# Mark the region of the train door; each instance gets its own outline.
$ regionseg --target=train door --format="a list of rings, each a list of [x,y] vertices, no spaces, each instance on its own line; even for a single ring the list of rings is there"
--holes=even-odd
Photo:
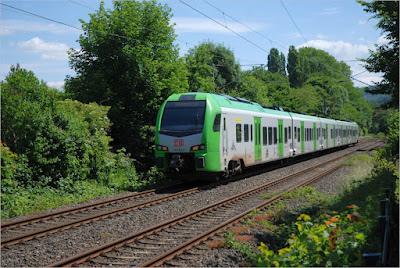
[[[318,150],[317,149],[317,130],[316,123],[313,123],[313,131],[312,135],[313,139],[314,151]]]
[[[329,146],[328,140],[329,134],[328,136],[328,131],[329,127],[328,129],[328,124],[325,124],[325,136],[326,148],[330,147]]]
[[[343,145],[343,133],[344,135],[343,130],[343,125],[341,125],[340,131],[341,145]]]
[[[261,160],[261,122],[261,118],[257,117],[254,118],[255,134],[255,161]]]
[[[228,154],[228,137],[227,122],[226,114],[223,113],[222,116],[223,120],[222,118],[223,125],[222,123],[222,144],[223,156],[226,160],[226,158]],[[225,164],[226,166],[226,163]]]
[[[305,136],[304,125],[304,121],[299,122],[301,123],[301,152],[305,152]]]
[[[284,149],[283,132],[283,120],[278,120],[278,153],[279,157],[282,157],[284,154]]]
[[[336,145],[336,134],[337,136],[336,132],[336,128],[334,124],[333,127],[333,140],[334,142],[333,147],[337,146]]]

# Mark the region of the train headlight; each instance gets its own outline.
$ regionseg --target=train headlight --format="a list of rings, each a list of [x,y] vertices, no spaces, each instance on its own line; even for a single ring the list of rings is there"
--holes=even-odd
[[[202,144],[200,145],[193,146],[189,149],[192,151],[205,150],[206,146],[205,144]]]
[[[157,150],[160,151],[168,151],[168,147],[167,146],[157,145]]]

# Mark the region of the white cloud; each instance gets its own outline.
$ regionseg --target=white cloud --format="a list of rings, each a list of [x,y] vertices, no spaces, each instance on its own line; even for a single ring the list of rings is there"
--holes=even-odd
[[[319,39],[325,39],[329,36],[322,34],[317,34],[316,38],[317,37]]]
[[[369,47],[365,45],[359,44],[352,44],[347,42],[341,41],[335,41],[315,40],[311,40],[306,43],[299,46],[300,47],[312,47],[323,50],[327,52],[339,60],[345,60],[358,58],[367,56]]]
[[[376,44],[380,45],[387,44],[389,43],[389,39],[387,39],[387,35],[383,35],[381,36],[377,39]]]
[[[320,15],[331,15],[340,13],[340,10],[338,8],[334,7],[330,8],[323,9],[321,12],[317,13]]]
[[[359,20],[358,23],[360,25],[366,24],[367,22],[367,20]]]
[[[43,32],[57,34],[78,34],[82,31],[69,27],[53,23],[45,23],[32,21],[22,20],[8,19],[10,20],[2,20],[0,27],[0,35],[13,35],[20,31],[23,32]],[[75,26],[78,27],[80,26]]]
[[[179,17],[175,17],[170,21],[177,24],[174,27],[178,33],[185,33],[189,32],[194,33],[206,33],[229,34],[235,34],[226,28],[208,19],[204,18],[195,18]],[[230,29],[238,33],[244,33],[252,31],[244,26],[238,23],[227,22],[226,25],[224,21],[220,23],[226,26]],[[261,30],[267,26],[265,25],[253,23],[246,22],[242,24],[244,24],[256,31]]]
[[[63,60],[67,60],[68,58],[67,50],[71,49],[67,45],[63,43],[51,42],[46,42],[42,40],[38,37],[35,37],[27,41],[18,43],[18,47],[29,53],[34,53],[41,54],[41,59]]]
[[[298,48],[303,47],[312,47],[323,50],[327,52],[334,57],[339,61],[344,60],[350,67],[353,75],[360,74],[355,77],[356,79],[368,84],[373,85],[373,82],[378,82],[382,80],[382,74],[378,73],[371,73],[367,72],[359,74],[365,70],[362,63],[355,61],[347,61],[350,60],[354,60],[358,58],[367,58],[369,55],[369,49],[373,49],[373,45],[354,44],[342,41],[333,41],[315,40],[311,40],[306,43],[299,46]],[[353,80],[355,86],[360,87],[365,87],[366,85],[360,82]],[[383,37],[380,37],[376,42],[387,40]]]
[[[59,81],[57,82],[47,82],[47,84],[46,82],[47,86],[61,90],[64,88],[65,82],[63,81]]]

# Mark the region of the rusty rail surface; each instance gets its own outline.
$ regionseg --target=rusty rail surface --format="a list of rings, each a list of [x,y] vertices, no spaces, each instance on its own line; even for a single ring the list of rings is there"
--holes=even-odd
[[[140,232],[106,244],[102,246],[84,253],[56,263],[51,265],[51,267],[67,266],[72,266],[86,261],[123,247],[144,238],[146,238],[156,233],[178,225],[195,218],[204,215],[209,212],[228,205],[245,198],[251,196],[294,177],[314,169],[322,166],[356,152],[354,151],[341,156],[303,170],[253,189],[206,207],[199,210],[149,228]],[[238,221],[247,214],[257,208],[264,207],[279,199],[287,192],[309,184],[332,172],[342,166],[342,163],[326,171],[322,172],[308,180],[270,199],[262,204],[252,208],[242,213],[238,216],[234,217],[222,224],[203,233],[199,236],[189,240],[163,254],[143,263],[122,263],[122,265],[127,265],[156,266],[163,262],[172,258],[176,255],[181,253],[194,245],[197,244],[223,229],[228,225]],[[140,257],[128,257],[131,259],[137,259]],[[107,263],[100,263],[98,265],[107,265]],[[364,149],[372,146],[366,146]]]

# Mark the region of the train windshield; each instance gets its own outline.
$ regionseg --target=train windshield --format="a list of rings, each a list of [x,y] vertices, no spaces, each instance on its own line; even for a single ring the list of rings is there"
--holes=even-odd
[[[205,113],[206,105],[206,101],[168,101],[165,106],[161,122],[160,134],[172,136],[186,136],[201,133],[203,129]]]

